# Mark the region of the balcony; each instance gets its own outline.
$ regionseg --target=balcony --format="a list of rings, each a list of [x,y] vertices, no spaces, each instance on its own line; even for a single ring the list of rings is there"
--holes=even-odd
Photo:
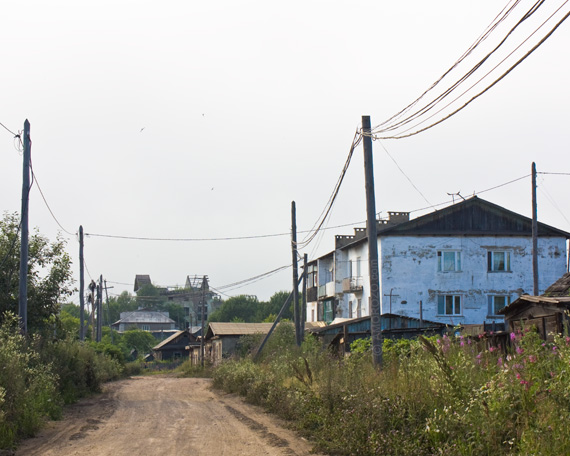
[[[363,289],[363,277],[349,277],[342,280],[342,289],[344,293],[348,293],[361,292]]]
[[[335,295],[335,283],[333,282],[329,282],[324,285],[320,285],[318,288],[318,299],[323,299],[336,296]]]

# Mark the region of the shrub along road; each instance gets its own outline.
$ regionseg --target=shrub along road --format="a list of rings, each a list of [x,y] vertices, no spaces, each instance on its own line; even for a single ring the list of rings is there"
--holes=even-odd
[[[293,432],[284,428],[281,422],[261,409],[245,404],[237,397],[212,391],[210,379],[180,378],[165,376],[136,377],[106,384],[102,394],[83,400],[67,408],[62,421],[50,423],[36,437],[22,442],[16,454],[21,456],[114,455],[156,455],[160,454],[229,455],[310,455],[311,445]]]

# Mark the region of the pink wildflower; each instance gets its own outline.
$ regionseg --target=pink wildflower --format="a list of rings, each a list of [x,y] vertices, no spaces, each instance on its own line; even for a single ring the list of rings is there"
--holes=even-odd
[[[497,362],[497,363],[498,366],[502,366],[503,364],[503,359],[501,358],[499,358]]]
[[[516,350],[517,354],[522,354],[524,353],[524,349],[518,346],[517,345]]]
[[[566,341],[566,345],[569,345],[570,343],[570,337],[568,336],[566,336],[565,341]]]
[[[511,341],[514,341],[516,338],[516,336],[514,332],[512,332],[511,334],[510,332],[510,337]]]
[[[496,348],[492,346],[490,348],[489,346],[489,351],[492,352],[496,350]]]

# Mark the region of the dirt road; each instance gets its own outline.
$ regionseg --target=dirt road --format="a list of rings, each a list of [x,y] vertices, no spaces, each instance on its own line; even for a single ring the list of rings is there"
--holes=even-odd
[[[24,441],[17,451],[16,456],[127,455],[177,455],[181,454],[204,455],[296,455],[301,456],[310,454],[310,444],[282,426],[279,420],[265,413],[261,409],[244,404],[239,398],[210,390],[210,380],[161,376],[147,376],[123,380],[106,385],[103,394],[82,401],[68,408],[62,421],[49,423],[37,437]]]

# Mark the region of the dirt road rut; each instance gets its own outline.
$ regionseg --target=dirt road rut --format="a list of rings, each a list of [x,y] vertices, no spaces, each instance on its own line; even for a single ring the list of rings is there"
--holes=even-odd
[[[190,454],[195,455],[294,455],[301,456],[310,454],[311,445],[291,431],[284,428],[279,420],[265,413],[261,409],[244,404],[240,399],[232,395],[224,395],[210,390],[210,380],[161,376],[138,377],[107,384],[103,394],[82,401],[68,408],[62,421],[50,423],[37,437],[24,441],[17,451],[16,456],[41,456],[158,455]]]

